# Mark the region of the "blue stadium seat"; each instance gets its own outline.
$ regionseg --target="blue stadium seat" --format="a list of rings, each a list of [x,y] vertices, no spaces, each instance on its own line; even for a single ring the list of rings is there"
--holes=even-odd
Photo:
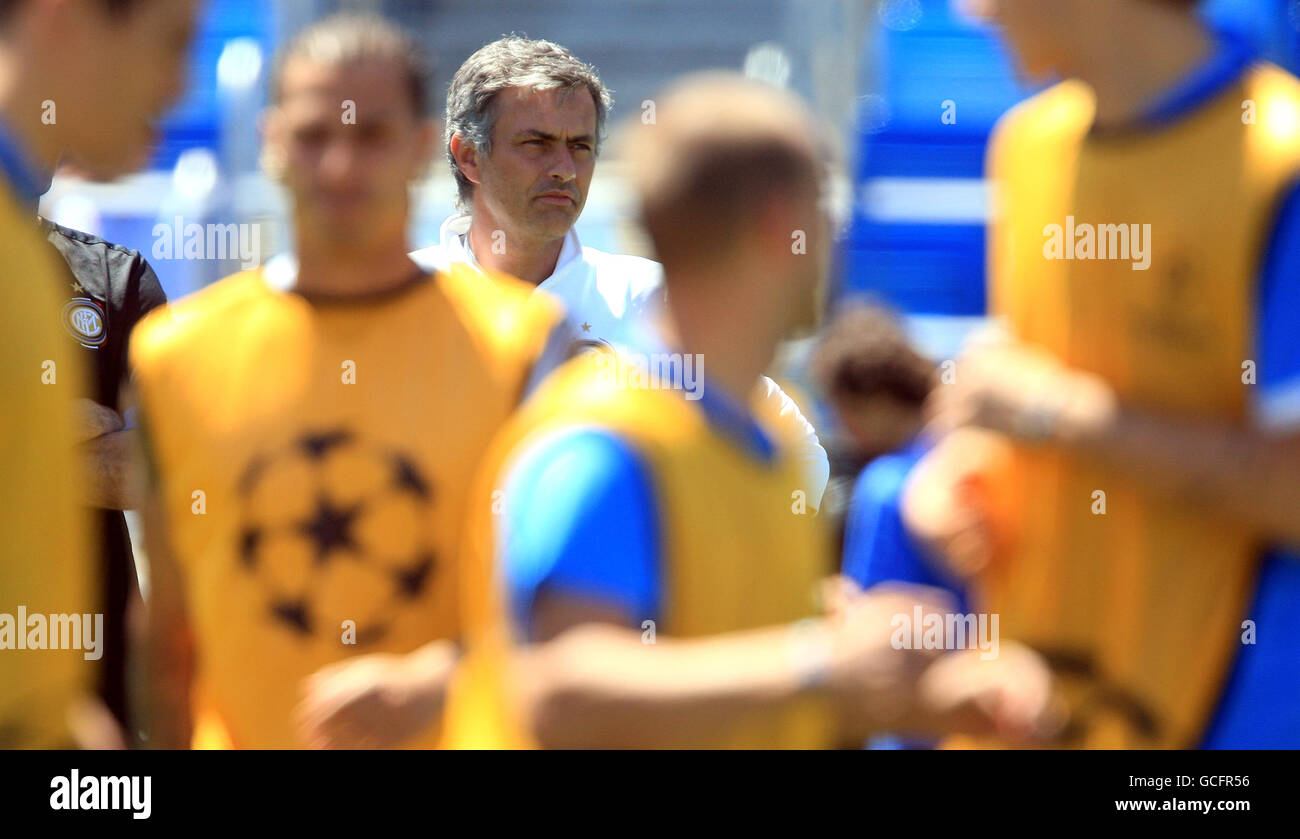
[[[206,148],[218,151],[220,144],[220,115],[217,90],[216,69],[218,59],[227,42],[234,38],[252,38],[262,46],[264,55],[270,55],[276,46],[275,18],[272,0],[209,0],[204,7],[191,58],[189,86],[184,98],[162,122],[163,136],[150,162],[150,169],[170,170],[183,151],[193,148]]]
[[[900,309],[915,314],[975,315],[984,312],[984,235],[982,190],[983,160],[989,132],[999,115],[1027,93],[1015,80],[1001,45],[987,32],[953,18],[948,0],[923,0],[919,19],[907,28],[878,27],[867,53],[874,66],[867,73],[876,80],[861,103],[854,213],[842,253],[845,292],[869,292]]]

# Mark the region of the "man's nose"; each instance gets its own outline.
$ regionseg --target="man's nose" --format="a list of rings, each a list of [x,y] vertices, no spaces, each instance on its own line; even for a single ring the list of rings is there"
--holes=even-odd
[[[566,146],[562,146],[552,158],[549,169],[550,176],[561,183],[568,183],[576,178],[577,171],[572,151]]]
[[[354,172],[358,157],[355,145],[349,137],[341,136],[333,139],[329,142],[321,159],[321,166],[322,174],[331,179],[345,179],[351,176]]]

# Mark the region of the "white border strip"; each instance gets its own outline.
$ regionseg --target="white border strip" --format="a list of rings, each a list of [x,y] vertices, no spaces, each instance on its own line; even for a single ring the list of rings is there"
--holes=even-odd
[[[861,186],[859,195],[864,214],[869,219],[883,223],[956,224],[985,224],[989,216],[989,193],[987,181],[980,178],[907,178],[881,177],[866,181]]]

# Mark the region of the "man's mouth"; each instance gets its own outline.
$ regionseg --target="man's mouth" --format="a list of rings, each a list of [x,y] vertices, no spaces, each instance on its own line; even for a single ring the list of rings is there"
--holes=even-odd
[[[567,193],[555,192],[542,193],[538,198],[547,203],[559,206],[571,205],[576,207],[576,199],[571,195]]]
[[[321,196],[320,203],[327,211],[338,213],[353,213],[366,205],[366,197],[364,193],[342,192],[344,193],[332,193]]]

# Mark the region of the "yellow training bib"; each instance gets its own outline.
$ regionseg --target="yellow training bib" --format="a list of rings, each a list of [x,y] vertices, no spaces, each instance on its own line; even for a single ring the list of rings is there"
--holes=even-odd
[[[182,573],[197,649],[197,717],[204,742],[246,747],[297,746],[289,720],[304,678],[322,666],[359,653],[406,653],[433,639],[458,637],[462,627],[458,563],[469,484],[489,441],[518,401],[529,368],[558,312],[552,303],[517,281],[456,267],[410,289],[373,299],[321,303],[269,288],[259,270],[235,275],[145,320],[134,334],[132,357],[168,527]]]

